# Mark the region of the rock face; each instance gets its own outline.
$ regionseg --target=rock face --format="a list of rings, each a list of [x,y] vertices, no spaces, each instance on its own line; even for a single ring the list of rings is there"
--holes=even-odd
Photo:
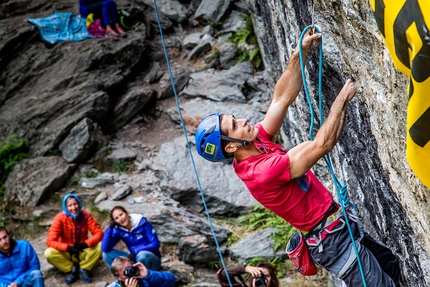
[[[172,1],[158,1],[162,12],[160,16],[169,54],[175,61],[190,63],[191,68],[174,66],[176,88],[184,102],[183,108],[191,135],[197,121],[210,112],[218,111],[248,118],[253,123],[262,119],[269,103],[274,84],[285,68],[302,31],[313,19],[323,32],[323,112],[325,116],[346,79],[352,76],[357,80],[357,95],[349,106],[344,132],[332,154],[335,172],[348,186],[350,200],[357,205],[365,229],[392,249],[401,260],[403,286],[430,286],[430,210],[428,206],[429,190],[422,185],[410,170],[405,155],[405,137],[407,100],[407,78],[395,70],[376,26],[368,0],[306,1],[289,0],[281,1],[250,0],[246,1],[210,0]],[[158,28],[152,1],[116,1],[119,7],[129,10],[138,21],[126,39],[93,39],[80,42],[66,42],[48,46],[39,40],[38,31],[24,20],[28,18],[44,17],[58,11],[78,11],[78,1],[11,1],[0,3],[0,141],[12,133],[26,139],[30,147],[30,158],[19,164],[9,177],[6,186],[5,198],[18,201],[22,205],[34,206],[43,203],[44,198],[64,185],[77,167],[58,156],[46,156],[60,149],[71,162],[85,161],[104,140],[90,131],[93,123],[106,135],[126,129],[128,124],[146,120],[146,114],[157,115],[156,100],[173,96],[158,36]],[[190,164],[184,142],[182,138],[164,144],[154,162],[137,153],[130,156],[112,154],[117,158],[137,159],[145,172],[134,176],[133,192],[147,193],[162,192],[184,206],[172,208],[163,207],[164,212],[151,219],[155,226],[168,226],[189,208],[198,213],[202,210],[192,172],[183,169]],[[254,202],[228,166],[222,164],[210,166],[197,161],[204,175],[204,188],[213,192],[207,198],[211,212],[220,215],[242,213]],[[243,26],[235,15],[251,13],[265,70],[256,72],[249,62],[234,66],[235,48],[225,42],[220,35]],[[184,227],[164,235],[164,241],[177,243],[183,260],[190,263],[215,260],[209,255],[215,250],[208,230],[204,230],[204,237]],[[307,140],[310,114],[304,95],[299,95],[284,121],[282,138],[287,148]],[[215,36],[211,28],[200,29],[196,35],[187,39],[182,26],[198,23],[196,19],[206,22],[216,22],[228,19],[227,30]],[[312,99],[316,104],[318,53],[315,49],[308,55],[306,74]],[[94,179],[81,178],[82,186],[95,193],[95,189],[113,184],[113,179],[99,177]],[[333,185],[326,168],[322,163],[313,170],[329,188]],[[199,216],[189,218],[195,230],[201,228]],[[172,109],[167,112],[174,123],[179,121],[179,113]],[[227,240],[228,232],[220,229],[222,241]],[[236,258],[246,258],[240,250],[236,250]],[[138,181],[144,174],[149,174],[146,182]],[[196,246],[201,248],[201,253],[191,254]],[[103,207],[105,195],[97,200]],[[214,46],[221,55],[216,59]],[[182,230],[183,236],[177,237],[178,230]],[[151,36],[157,40],[150,44]]]
[[[275,80],[280,76],[292,52],[291,45],[296,43],[302,30],[312,22],[312,15],[323,32],[324,69],[323,84],[324,104],[323,108],[325,116],[347,77],[354,76],[357,80],[357,95],[348,108],[347,120],[343,134],[332,155],[337,173],[348,185],[350,200],[357,205],[365,228],[374,236],[390,247],[402,259],[403,279],[404,286],[428,286],[430,282],[429,272],[430,264],[428,255],[430,251],[429,236],[430,209],[428,205],[429,191],[416,178],[408,165],[405,155],[405,134],[407,105],[408,97],[406,93],[407,79],[394,68],[375,23],[368,0],[348,1],[330,1],[314,2],[314,16],[311,1],[272,1],[256,0],[254,4],[254,25],[257,32],[266,70],[270,71]],[[284,131],[291,144],[296,144],[308,138],[309,116],[309,108],[303,96],[299,96],[284,122]],[[313,52],[308,56],[307,75],[313,99],[317,99],[318,54]],[[327,187],[332,185],[324,165],[314,171],[327,180]]]
[[[61,157],[55,156],[57,157],[41,157],[30,159],[25,159],[17,165],[9,176],[5,184],[5,198],[7,202],[19,201],[20,205],[35,206],[41,204],[44,200],[48,198],[55,192],[65,185],[68,178],[70,178],[76,168],[76,164],[69,164]]]

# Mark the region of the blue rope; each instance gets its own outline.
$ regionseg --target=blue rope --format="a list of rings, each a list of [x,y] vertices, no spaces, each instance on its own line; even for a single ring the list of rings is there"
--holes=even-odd
[[[189,142],[186,129],[184,122],[174,81],[173,77],[169,58],[167,52],[162,29],[159,16],[156,0],[154,0],[154,7],[156,14],[159,29],[163,48],[171,81],[171,83],[175,97],[177,108],[181,122],[181,124],[186,141],[188,150],[194,171],[196,177],[197,183],[208,220],[214,239],[220,259],[228,280],[230,287],[232,287],[232,285],[221,251],[214,229],[210,215],[208,209],[204,196],[197,170],[194,159],[192,154],[190,142]]]
[[[334,182],[337,195],[341,205],[345,220],[356,256],[358,263],[364,287],[367,286],[360,258],[349,222],[346,211],[347,208],[352,207],[356,210],[356,206],[349,201],[347,188],[346,184],[339,180],[335,175],[329,154],[326,154],[323,158],[328,168]],[[306,81],[305,72],[305,67],[302,54],[302,43],[305,33],[310,29],[315,28],[318,33],[320,33],[319,29],[310,25],[305,28],[300,35],[299,44],[299,51],[301,70],[304,88],[311,115],[311,121],[309,131],[309,136],[310,140],[314,139],[313,135],[314,121],[314,112]],[[322,62],[323,58],[322,45],[322,38],[321,36],[319,46],[319,57],[318,80],[319,109],[320,127],[323,123],[322,90]]]

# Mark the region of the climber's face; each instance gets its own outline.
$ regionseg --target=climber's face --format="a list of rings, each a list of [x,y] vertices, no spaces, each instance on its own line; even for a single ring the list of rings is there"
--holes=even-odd
[[[259,129],[255,127],[250,125],[247,119],[237,119],[232,115],[222,115],[220,119],[221,119],[221,129],[223,133],[232,138],[238,139],[244,141],[253,142],[257,137],[259,133]],[[226,153],[234,153],[238,148],[242,147],[240,143],[230,142],[225,148]]]

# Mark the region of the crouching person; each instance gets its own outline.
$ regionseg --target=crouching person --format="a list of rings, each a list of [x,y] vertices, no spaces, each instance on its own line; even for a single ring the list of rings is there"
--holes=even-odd
[[[44,280],[40,268],[40,263],[35,251],[28,241],[22,240],[15,240],[11,238],[8,232],[4,227],[0,227],[0,287],[44,287]]]
[[[115,258],[111,266],[111,271],[116,280],[114,287],[174,287],[176,281],[174,275],[170,272],[155,271],[148,269],[140,262],[138,262],[133,265],[131,261],[128,257],[120,256]]]
[[[92,282],[91,271],[102,255],[102,252],[100,248],[103,232],[96,220],[89,211],[82,210],[82,204],[78,196],[72,194],[68,194],[63,197],[62,205],[63,211],[56,215],[50,227],[46,241],[48,248],[45,250],[44,255],[48,262],[63,272],[67,274],[64,283],[71,284],[79,278],[86,284]],[[91,237],[88,236],[91,232]]]

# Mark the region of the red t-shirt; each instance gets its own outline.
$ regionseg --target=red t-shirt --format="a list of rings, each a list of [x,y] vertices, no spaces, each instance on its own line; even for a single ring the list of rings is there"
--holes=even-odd
[[[233,166],[237,175],[247,186],[252,196],[266,208],[270,210],[288,222],[294,227],[300,230],[310,230],[318,224],[323,218],[333,201],[332,196],[311,171],[307,171],[301,178],[290,179],[290,161],[287,150],[272,142],[273,137],[266,132],[259,122],[255,127],[260,130],[258,138],[264,145],[268,153],[263,153],[259,155],[249,157],[239,162],[235,159],[233,162]],[[263,150],[262,145],[257,141],[255,141],[256,146]]]

